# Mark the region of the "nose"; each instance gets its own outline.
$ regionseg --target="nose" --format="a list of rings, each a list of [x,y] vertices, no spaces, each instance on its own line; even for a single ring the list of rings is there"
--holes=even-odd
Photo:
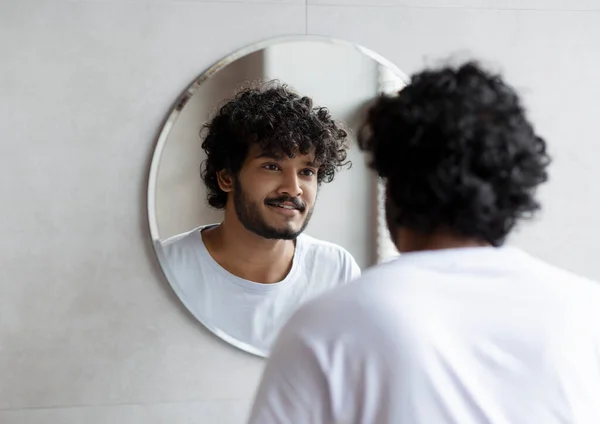
[[[303,193],[302,187],[300,183],[300,180],[295,172],[288,172],[283,175],[282,178],[281,184],[279,188],[279,192],[283,194],[283,193],[287,194],[292,197],[300,197]]]

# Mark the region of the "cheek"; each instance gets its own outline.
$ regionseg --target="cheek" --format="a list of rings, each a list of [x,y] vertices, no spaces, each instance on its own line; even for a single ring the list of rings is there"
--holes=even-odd
[[[244,192],[247,197],[253,199],[259,199],[268,196],[269,190],[272,190],[273,183],[269,178],[265,178],[264,174],[260,172],[255,172],[247,171],[240,174],[240,181]]]
[[[273,178],[263,178],[261,179],[256,179],[254,184],[255,188],[255,193],[263,199],[266,199],[276,197],[279,195],[278,191],[279,185],[277,181]]]
[[[314,184],[310,184],[306,185],[303,189],[303,196],[302,196],[305,202],[309,204],[314,204],[317,196],[318,190],[318,186],[315,181],[315,183]]]

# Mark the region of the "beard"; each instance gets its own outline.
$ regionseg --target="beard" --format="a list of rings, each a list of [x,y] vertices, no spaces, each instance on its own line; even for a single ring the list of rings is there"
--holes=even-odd
[[[299,198],[288,196],[282,196],[265,200],[264,205],[269,207],[278,203],[287,202],[291,202],[301,212],[306,212],[305,218],[300,228],[295,229],[292,223],[284,224],[280,227],[269,224],[261,212],[261,205],[257,202],[250,200],[243,189],[238,179],[234,180],[234,204],[238,220],[241,222],[245,229],[259,236],[267,239],[288,240],[294,240],[304,231],[308,224],[312,215],[313,210],[308,208]]]

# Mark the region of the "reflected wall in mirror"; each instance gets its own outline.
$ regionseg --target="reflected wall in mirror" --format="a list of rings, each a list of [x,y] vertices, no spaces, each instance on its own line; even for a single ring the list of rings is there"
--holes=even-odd
[[[176,102],[161,131],[151,166],[148,195],[150,230],[161,267],[171,287],[193,316],[216,335],[242,350],[265,357],[280,329],[301,304],[359,276],[360,270],[397,254],[386,230],[381,187],[355,142],[365,107],[378,93],[399,91],[406,79],[395,66],[367,49],[342,41],[309,36],[271,40],[243,49],[222,60],[194,81]]]

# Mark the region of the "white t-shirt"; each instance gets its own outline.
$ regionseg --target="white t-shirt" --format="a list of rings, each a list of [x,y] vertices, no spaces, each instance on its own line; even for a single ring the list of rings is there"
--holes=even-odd
[[[263,284],[242,279],[228,272],[213,259],[203,243],[201,231],[211,226],[203,226],[186,233],[172,237],[157,247],[159,258],[170,284],[180,299],[191,313],[210,330],[223,339],[241,348],[259,355],[267,356],[272,344],[281,328],[302,303],[360,276],[360,269],[351,254],[340,246],[302,234],[297,239],[291,270],[282,281],[270,284]]]
[[[600,424],[600,285],[544,263],[513,247],[485,247],[444,250],[404,254],[392,261],[364,272],[361,278],[301,307],[284,328],[273,349],[249,421],[253,424],[293,423],[334,424]]]

